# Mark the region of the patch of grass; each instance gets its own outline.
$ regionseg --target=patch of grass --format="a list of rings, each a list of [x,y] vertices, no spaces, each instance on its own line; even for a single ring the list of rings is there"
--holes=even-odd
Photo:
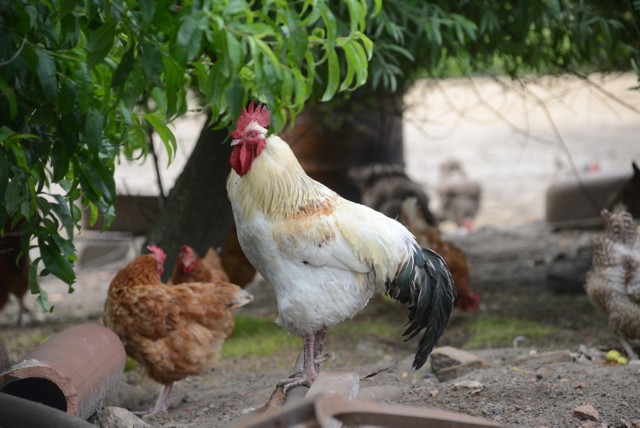
[[[542,341],[555,332],[553,327],[533,321],[513,318],[478,318],[469,328],[471,337],[462,345],[463,349],[480,348],[490,348],[511,347],[515,338],[522,335],[530,341]]]
[[[254,356],[271,356],[289,349],[301,349],[302,345],[300,338],[290,334],[283,328],[275,324],[273,320],[264,318],[245,316],[236,316],[236,324],[232,336],[228,338],[223,346],[221,358],[229,358],[253,355]]]

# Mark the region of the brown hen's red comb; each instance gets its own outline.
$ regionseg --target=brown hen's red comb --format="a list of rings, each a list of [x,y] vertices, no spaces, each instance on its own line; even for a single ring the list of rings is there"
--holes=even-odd
[[[155,245],[149,245],[148,244],[147,249],[155,255],[158,260],[163,264],[166,259],[166,253],[159,247]]]
[[[254,121],[263,128],[267,128],[270,124],[271,114],[266,105],[259,104],[258,107],[255,107],[254,102],[251,102],[248,107],[244,109],[239,118],[237,122],[236,130],[244,131],[249,124]]]

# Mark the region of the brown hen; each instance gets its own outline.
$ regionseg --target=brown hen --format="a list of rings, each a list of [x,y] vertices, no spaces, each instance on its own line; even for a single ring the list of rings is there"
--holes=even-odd
[[[104,323],[120,337],[129,356],[139,362],[151,378],[164,385],[155,405],[145,416],[168,410],[170,393],[173,383],[188,376],[201,374],[211,369],[219,356],[222,345],[233,329],[234,321],[234,309],[253,301],[253,296],[233,284],[221,281],[209,283],[190,283],[168,286],[160,281],[166,254],[160,249],[151,245],[152,254],[140,256],[116,274],[110,285],[104,311]]]
[[[218,282],[216,281],[230,282],[229,278],[222,265],[221,260],[216,250],[210,248],[204,258],[200,258],[196,251],[188,245],[182,245],[180,249],[169,284],[178,284],[192,282]]]

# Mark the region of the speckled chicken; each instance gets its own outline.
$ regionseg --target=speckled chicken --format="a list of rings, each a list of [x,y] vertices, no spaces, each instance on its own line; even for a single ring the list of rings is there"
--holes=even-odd
[[[361,193],[361,203],[392,218],[396,219],[400,217],[403,203],[408,198],[414,198],[427,223],[433,226],[437,226],[437,219],[431,211],[429,206],[430,202],[423,186],[409,178],[401,165],[377,163],[369,165],[350,169],[349,176]]]
[[[596,237],[593,242],[594,252],[593,266],[588,273],[585,287],[590,301],[600,310],[608,316],[610,325],[620,340],[626,353],[633,362],[640,363],[638,356],[630,345],[628,340],[640,340],[640,238],[631,215],[624,211],[610,212],[605,209],[602,213],[605,226],[604,235]]]
[[[169,404],[169,396],[173,383],[189,376],[201,374],[211,369],[217,360],[223,343],[232,332],[234,321],[234,309],[249,303],[253,298],[249,293],[232,284],[220,281],[209,283],[188,283],[168,286],[161,282],[165,257],[164,251],[151,245],[148,249],[154,253],[140,256],[117,273],[110,285],[104,311],[104,324],[115,332],[121,339],[129,356],[139,362],[151,378],[164,385],[155,405],[146,415],[167,411]]]
[[[438,186],[438,191],[440,198],[442,217],[455,223],[463,229],[469,231],[473,229],[473,220],[480,208],[481,190],[480,184],[476,181],[469,178],[460,161],[455,159],[451,159],[441,163],[439,167],[440,173],[440,182]]]

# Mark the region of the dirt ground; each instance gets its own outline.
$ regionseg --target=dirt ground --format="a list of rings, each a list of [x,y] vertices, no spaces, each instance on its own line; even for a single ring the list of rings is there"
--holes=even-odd
[[[594,231],[568,231],[553,233],[541,222],[508,230],[485,229],[455,240],[468,254],[473,274],[473,287],[481,293],[482,305],[479,313],[472,315],[455,312],[440,344],[466,348],[487,360],[487,366],[446,382],[439,382],[427,365],[419,371],[410,370],[410,364],[415,344],[400,341],[406,314],[404,307],[378,298],[354,319],[345,323],[353,327],[327,337],[326,351],[335,352],[335,359],[325,362],[325,369],[355,371],[362,377],[388,366],[388,370],[361,382],[361,388],[376,385],[394,385],[401,388],[403,395],[392,403],[424,407],[432,407],[484,417],[512,426],[531,427],[576,427],[581,423],[573,415],[573,408],[590,403],[599,413],[602,423],[612,427],[623,427],[640,418],[640,365],[606,365],[601,352],[620,346],[607,327],[606,319],[595,311],[583,293],[557,294],[546,277],[557,254],[576,255],[576,249],[589,241]],[[172,395],[173,406],[168,414],[157,416],[148,421],[152,426],[198,427],[221,426],[263,405],[269,396],[276,381],[289,375],[299,346],[285,348],[269,356],[254,356],[222,359],[216,371],[176,383]],[[100,270],[80,271],[76,292],[61,302],[51,318],[31,323],[18,330],[8,326],[15,314],[11,307],[1,315],[0,336],[7,344],[14,361],[46,337],[72,324],[84,322],[100,322],[101,304],[111,276],[121,266],[121,261],[105,265]],[[153,406],[159,387],[138,368],[127,373],[105,404],[140,410]],[[248,286],[257,299],[241,311],[242,315],[271,318],[275,316],[275,303],[271,288],[261,280]],[[391,331],[381,335],[360,332],[356,326],[374,322],[388,324]],[[471,389],[458,384],[474,380],[482,384]],[[485,335],[486,343],[468,342]],[[52,299],[60,297],[53,291]]]
[[[607,320],[592,307],[577,283],[584,270],[582,253],[597,230],[551,231],[544,223],[544,191],[559,169],[555,152],[546,145],[525,145],[524,154],[512,145],[502,151],[488,150],[488,141],[474,142],[469,137],[478,131],[467,127],[462,135],[452,136],[459,144],[440,139],[433,151],[425,150],[420,140],[424,134],[407,125],[407,160],[409,173],[432,190],[437,181],[433,169],[449,148],[469,166],[469,174],[482,180],[484,201],[477,230],[470,234],[449,236],[467,253],[471,267],[472,287],[481,294],[481,311],[472,315],[455,312],[440,343],[466,349],[485,359],[487,366],[446,382],[439,382],[427,364],[419,372],[409,369],[416,343],[402,343],[401,336],[407,309],[383,299],[375,299],[355,318],[344,323],[350,327],[328,332],[326,350],[335,353],[335,358],[325,363],[325,369],[355,371],[362,377],[385,367],[391,367],[375,376],[361,380],[361,387],[388,385],[399,386],[403,394],[391,403],[448,410],[487,418],[514,427],[640,426],[640,365],[613,365],[604,362],[603,351],[621,347],[607,325]],[[265,404],[276,381],[289,375],[302,344],[283,348],[268,356],[249,355],[222,359],[214,372],[176,383],[172,393],[172,407],[168,413],[148,419],[149,425],[164,427],[220,427]],[[17,360],[44,339],[72,324],[101,321],[103,302],[110,279],[133,256],[139,242],[120,239],[132,248],[125,259],[104,260],[79,268],[75,293],[68,295],[65,285],[47,278],[44,285],[56,307],[52,315],[39,314],[20,329],[13,328],[17,306],[13,301],[0,315],[0,338],[6,342],[12,360]],[[580,167],[596,157],[605,166],[627,166],[630,158],[640,159],[637,131],[629,136],[632,120],[622,112],[614,149],[604,147],[593,135],[593,129],[585,130],[592,152],[574,151]],[[160,387],[145,376],[140,367],[126,373],[105,404],[139,410],[152,407]],[[258,279],[247,288],[257,299],[239,312],[244,316],[275,319],[275,301],[271,287]],[[549,279],[549,272],[557,267],[560,254],[574,282],[568,286]],[[582,422],[572,415],[576,407],[591,404],[599,414],[598,422]],[[79,248],[105,238],[86,233],[78,238]],[[603,130],[602,116],[592,112],[590,125]],[[371,324],[388,326],[379,333],[365,327]],[[581,126],[575,123],[563,135],[570,135]],[[629,79],[615,87],[629,87]],[[561,288],[572,288],[572,292],[557,292]],[[479,382],[472,389],[467,381]],[[568,138],[568,146],[579,144]]]

